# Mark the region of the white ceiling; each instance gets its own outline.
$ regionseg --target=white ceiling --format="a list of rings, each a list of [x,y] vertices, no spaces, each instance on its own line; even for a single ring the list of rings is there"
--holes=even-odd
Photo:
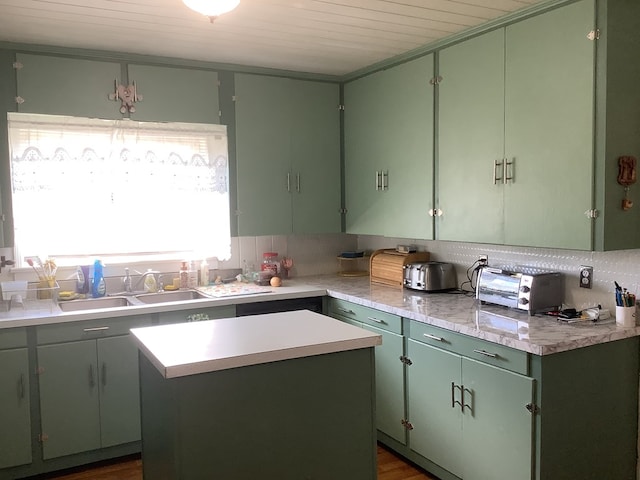
[[[180,0],[0,0],[0,41],[82,48],[151,55],[342,76],[478,25],[547,0],[242,0],[237,9],[218,18],[214,23],[187,8]]]

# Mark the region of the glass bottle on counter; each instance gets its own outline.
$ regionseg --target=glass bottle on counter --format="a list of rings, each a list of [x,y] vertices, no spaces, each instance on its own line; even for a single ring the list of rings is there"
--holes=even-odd
[[[185,260],[181,263],[181,267],[179,273],[180,285],[180,289],[187,289],[189,284],[189,277],[188,264]]]

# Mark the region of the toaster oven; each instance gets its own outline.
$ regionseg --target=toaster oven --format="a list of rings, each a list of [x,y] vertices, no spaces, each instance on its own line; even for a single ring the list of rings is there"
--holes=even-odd
[[[562,274],[558,272],[537,272],[533,269],[523,267],[516,270],[518,271],[485,266],[479,272],[476,288],[476,298],[482,302],[500,305],[527,311],[531,314],[544,310],[560,308],[563,302],[564,287]]]

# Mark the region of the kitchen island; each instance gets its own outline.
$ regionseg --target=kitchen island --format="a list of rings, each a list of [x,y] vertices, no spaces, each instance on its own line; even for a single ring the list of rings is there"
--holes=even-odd
[[[231,478],[236,479],[274,478],[283,479],[319,478],[369,480],[376,476],[374,346],[381,343],[380,336],[309,311],[297,311],[137,329],[132,330],[140,351],[140,379],[144,476],[155,480]]]

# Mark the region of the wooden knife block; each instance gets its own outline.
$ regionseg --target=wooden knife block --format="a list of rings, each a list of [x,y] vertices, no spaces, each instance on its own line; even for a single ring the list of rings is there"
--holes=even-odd
[[[402,287],[404,282],[404,266],[411,263],[429,261],[430,256],[429,252],[400,253],[393,249],[381,249],[372,253],[370,260],[370,282],[380,284],[392,286]]]

